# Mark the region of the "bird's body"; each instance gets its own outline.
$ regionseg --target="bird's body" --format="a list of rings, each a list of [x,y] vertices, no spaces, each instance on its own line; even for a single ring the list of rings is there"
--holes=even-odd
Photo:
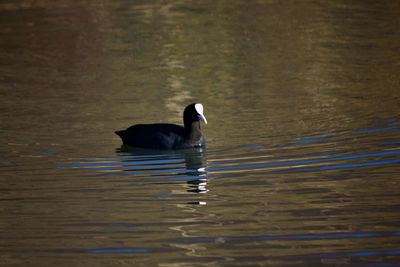
[[[203,106],[200,104],[192,104],[185,108],[184,115],[184,127],[178,125],[162,123],[154,124],[138,124],[121,131],[116,131],[115,133],[120,136],[124,144],[125,145],[133,147],[156,149],[178,149],[205,146],[205,139],[200,130],[200,120],[207,122],[203,114]]]

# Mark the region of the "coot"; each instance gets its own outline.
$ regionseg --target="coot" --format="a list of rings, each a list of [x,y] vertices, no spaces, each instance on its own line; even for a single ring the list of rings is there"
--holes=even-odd
[[[200,130],[200,120],[207,124],[207,121],[203,113],[203,105],[199,103],[193,103],[186,107],[183,114],[184,127],[178,125],[161,123],[155,124],[136,124],[124,130],[114,132],[121,137],[124,145],[135,147],[157,149],[176,149],[196,147],[200,147],[205,146],[205,139]]]

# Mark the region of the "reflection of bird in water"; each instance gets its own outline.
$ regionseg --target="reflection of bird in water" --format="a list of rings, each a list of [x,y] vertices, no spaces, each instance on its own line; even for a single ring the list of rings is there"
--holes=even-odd
[[[190,180],[186,183],[189,184],[191,189],[188,190],[188,192],[201,193],[205,193],[209,190],[206,189],[207,181],[207,179],[205,174],[202,174],[205,176],[202,178]],[[200,175],[199,177],[201,177]]]
[[[123,145],[116,151],[119,153],[127,153],[141,161],[146,161],[147,164],[152,161],[157,162],[157,174],[161,173],[163,168],[168,170],[168,174],[172,174],[169,164],[175,164],[178,162],[184,162],[186,170],[183,172],[177,168],[175,177],[168,177],[167,180],[186,180],[185,191],[192,193],[204,193],[208,192],[207,185],[207,178],[205,152],[205,148],[203,147],[192,148],[176,150],[156,150],[130,147]],[[137,164],[132,164],[135,160],[131,157],[126,159],[128,166],[132,166],[132,168],[124,168],[121,170],[132,173],[136,171],[138,166]],[[195,202],[189,202],[189,204],[205,204],[204,200]],[[153,169],[146,169],[140,168],[140,172],[145,171],[153,172]]]
[[[201,193],[205,193],[208,191],[206,187],[207,183],[207,177],[205,168],[206,164],[204,153],[204,149],[201,148],[193,150],[191,153],[185,153],[185,164],[187,170],[194,170],[190,174],[197,178],[187,181],[190,188],[187,192]],[[199,204],[197,203],[191,203],[194,204]]]
[[[121,137],[124,145],[135,147],[157,149],[177,149],[197,147],[205,147],[205,139],[200,130],[200,120],[207,124],[207,121],[203,113],[203,105],[198,103],[193,103],[186,107],[183,114],[184,127],[178,125],[162,123],[154,124],[139,124],[132,126],[125,130],[114,132]]]

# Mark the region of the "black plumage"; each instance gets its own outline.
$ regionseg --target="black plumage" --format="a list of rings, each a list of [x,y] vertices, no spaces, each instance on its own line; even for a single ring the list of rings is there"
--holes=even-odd
[[[114,132],[121,137],[124,145],[135,147],[157,149],[176,149],[196,147],[200,147],[205,146],[205,138],[202,133],[200,127],[200,121],[207,123],[207,121],[203,114],[203,105],[196,103],[194,103],[187,106],[184,111],[183,117],[184,123],[184,127],[178,125],[162,123],[152,124],[136,124],[124,130]]]

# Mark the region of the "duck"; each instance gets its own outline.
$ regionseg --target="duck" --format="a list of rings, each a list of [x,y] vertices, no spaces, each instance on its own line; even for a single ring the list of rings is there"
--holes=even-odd
[[[201,131],[200,122],[207,124],[207,121],[204,115],[204,109],[202,104],[198,103],[192,103],[185,108],[183,114],[183,120],[184,126],[173,124],[164,123],[146,124],[138,124],[131,126],[125,130],[116,131],[115,133],[122,139],[123,145],[130,147],[153,149],[161,150],[170,149],[180,149],[200,147],[205,147],[206,145],[205,138]]]

